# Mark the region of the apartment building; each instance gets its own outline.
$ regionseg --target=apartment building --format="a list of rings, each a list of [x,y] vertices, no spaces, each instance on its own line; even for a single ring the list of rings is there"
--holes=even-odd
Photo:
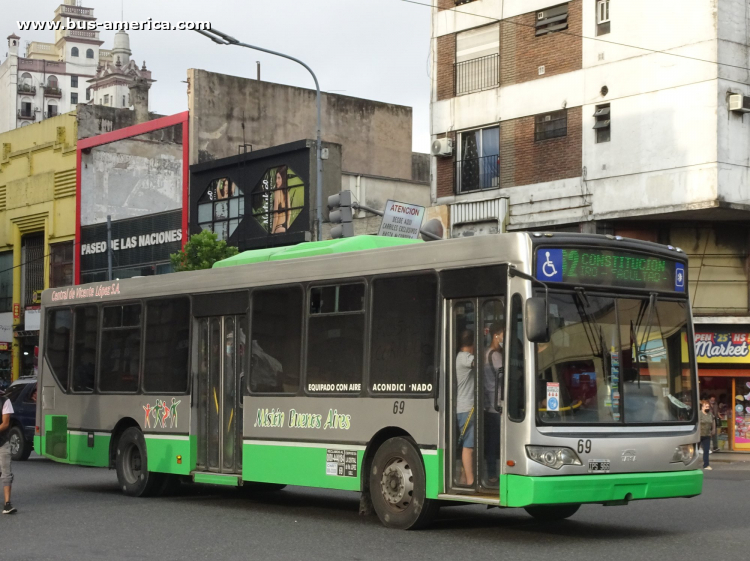
[[[730,414],[723,428],[722,446],[739,448],[750,443],[734,423],[744,413],[735,411],[734,390],[750,387],[749,316],[750,192],[750,51],[750,17],[745,0],[666,0],[656,3],[643,0],[572,0],[564,4],[552,0],[438,0],[432,18],[432,203],[447,210],[453,236],[483,234],[506,230],[570,230],[633,237],[678,246],[690,255],[689,281],[698,337],[708,344],[699,347],[703,392],[720,396]]]

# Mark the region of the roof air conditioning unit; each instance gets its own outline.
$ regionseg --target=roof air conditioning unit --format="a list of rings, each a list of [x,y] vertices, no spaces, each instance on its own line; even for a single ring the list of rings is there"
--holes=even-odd
[[[435,140],[432,144],[432,156],[451,156],[453,152],[453,140],[449,138],[441,138]]]
[[[729,96],[729,110],[737,112],[750,112],[750,96],[744,96],[740,94],[733,94]]]

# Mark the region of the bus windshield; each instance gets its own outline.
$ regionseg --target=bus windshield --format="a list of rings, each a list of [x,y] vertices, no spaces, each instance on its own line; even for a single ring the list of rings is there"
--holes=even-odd
[[[549,294],[550,322],[550,342],[537,344],[536,393],[539,424],[633,425],[638,424],[689,423],[694,421],[695,390],[688,352],[688,310],[686,301],[660,300],[655,293],[645,298],[595,295],[580,289],[569,293],[555,292]]]

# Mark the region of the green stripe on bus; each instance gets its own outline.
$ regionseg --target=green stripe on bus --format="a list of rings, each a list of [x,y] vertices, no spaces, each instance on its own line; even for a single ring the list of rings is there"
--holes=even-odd
[[[88,434],[74,434],[68,433],[68,462],[71,464],[77,464],[95,467],[108,467],[109,463],[109,449],[111,436],[108,434],[94,434],[94,447],[89,447],[88,442]]]
[[[335,449],[335,445],[317,447],[286,445],[263,445],[243,443],[243,480],[259,482],[356,491],[360,490],[361,464],[364,450],[357,450],[357,477],[326,475],[327,453],[328,448]]]
[[[188,438],[171,438],[165,437],[153,438],[148,435],[144,435],[145,437],[149,471],[181,475],[189,475],[191,471],[195,470],[196,435]]]
[[[194,476],[194,482],[201,483],[218,485],[239,486],[239,476],[225,475],[206,473],[196,473]]]
[[[699,469],[691,471],[617,474],[534,477],[515,475],[504,476],[506,503],[502,506],[519,507],[534,505],[576,503],[601,503],[614,501],[648,499],[686,497],[700,494],[702,489],[703,473]]]

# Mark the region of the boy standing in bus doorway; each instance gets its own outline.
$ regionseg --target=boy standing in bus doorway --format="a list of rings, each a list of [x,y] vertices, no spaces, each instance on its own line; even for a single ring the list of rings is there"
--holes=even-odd
[[[457,399],[456,405],[457,423],[459,438],[462,448],[461,456],[466,486],[474,487],[474,424],[475,406],[474,402],[475,380],[474,331],[465,330],[460,334],[459,349],[456,359]]]
[[[3,514],[13,514],[17,512],[10,502],[11,496],[11,485],[13,480],[13,476],[11,468],[11,446],[8,437],[10,426],[10,417],[14,411],[10,400],[0,397],[1,422],[0,423],[0,482],[2,483],[4,494],[4,503]]]

